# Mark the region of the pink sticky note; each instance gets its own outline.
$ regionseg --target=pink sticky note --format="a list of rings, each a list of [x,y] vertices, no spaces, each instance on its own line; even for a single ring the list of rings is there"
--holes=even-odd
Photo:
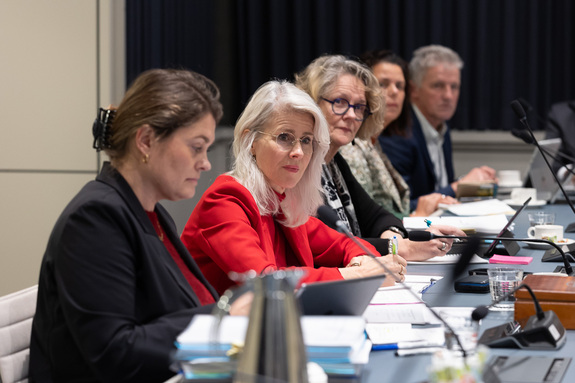
[[[525,265],[530,263],[534,259],[531,257],[511,256],[499,255],[495,254],[490,258],[489,263],[508,264],[520,264]]]

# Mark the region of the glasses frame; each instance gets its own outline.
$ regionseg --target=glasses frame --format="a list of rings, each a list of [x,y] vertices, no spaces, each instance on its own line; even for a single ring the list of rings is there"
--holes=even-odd
[[[348,112],[350,108],[354,108],[354,114],[356,114],[357,108],[361,107],[365,107],[365,113],[364,118],[360,119],[356,117],[355,120],[358,121],[363,121],[365,120],[372,114],[368,105],[366,104],[351,104],[347,99],[339,97],[332,100],[326,99],[328,98],[321,97],[324,101],[329,102],[332,106],[332,110],[334,114],[339,115],[344,115]],[[335,103],[339,101],[345,101],[348,105],[348,106],[345,110],[345,111],[340,113],[335,111]]]
[[[305,155],[309,154],[310,155],[314,153],[316,143],[315,139],[311,138],[311,152],[307,153],[305,149],[307,146],[304,145],[301,140],[306,137],[298,138],[292,133],[288,132],[281,132],[277,134],[274,134],[267,132],[257,130],[258,133],[270,136],[274,138],[277,145],[280,149],[286,152],[292,151],[298,141],[302,151]],[[278,141],[278,137],[283,134],[288,134],[294,137],[294,139],[291,143],[291,148],[285,150]],[[305,136],[308,137],[310,136]]]

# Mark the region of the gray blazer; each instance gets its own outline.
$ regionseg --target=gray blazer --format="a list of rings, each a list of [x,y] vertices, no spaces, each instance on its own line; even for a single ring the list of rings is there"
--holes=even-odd
[[[546,129],[546,138],[561,138],[562,142],[559,152],[571,158],[575,158],[575,99],[574,101],[570,101],[553,104],[548,115],[548,119]],[[554,163],[553,167],[556,170],[563,165],[574,162],[560,156],[557,156],[559,161]]]

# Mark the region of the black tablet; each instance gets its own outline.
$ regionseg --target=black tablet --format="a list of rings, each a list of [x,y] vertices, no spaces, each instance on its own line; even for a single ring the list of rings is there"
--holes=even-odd
[[[352,315],[361,316],[367,307],[374,295],[385,279],[385,274],[376,276],[363,278],[302,284],[296,295],[300,303],[303,315]]]
[[[507,223],[497,236],[498,238],[502,238],[506,236],[514,236],[508,233],[508,229],[518,216],[526,207],[532,198],[530,196],[518,209],[513,216],[509,219]],[[519,251],[519,247],[516,242],[507,241],[504,245],[508,252],[511,256],[515,255]],[[489,247],[484,253],[483,257],[489,257],[493,256],[496,247],[499,241],[493,241]],[[509,246],[513,246],[514,248],[511,252],[506,248]],[[510,253],[514,251],[514,255]],[[503,239],[501,242],[503,243]]]

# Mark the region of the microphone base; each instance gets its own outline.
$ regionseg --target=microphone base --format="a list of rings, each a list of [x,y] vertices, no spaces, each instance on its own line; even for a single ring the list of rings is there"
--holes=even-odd
[[[564,262],[561,254],[556,248],[552,247],[550,249],[546,250],[541,260],[543,262]],[[572,252],[575,251],[575,243],[565,245],[561,245],[561,248],[565,254],[569,262],[575,262],[575,258],[573,257]]]
[[[566,226],[565,231],[567,233],[571,233],[575,232],[575,223],[570,223],[570,224]]]
[[[556,314],[550,310],[544,312],[544,318],[539,320],[536,315],[529,317],[523,330],[517,321],[511,322],[485,330],[478,342],[492,348],[514,348],[536,350],[556,350],[562,347],[566,341],[566,331]]]

